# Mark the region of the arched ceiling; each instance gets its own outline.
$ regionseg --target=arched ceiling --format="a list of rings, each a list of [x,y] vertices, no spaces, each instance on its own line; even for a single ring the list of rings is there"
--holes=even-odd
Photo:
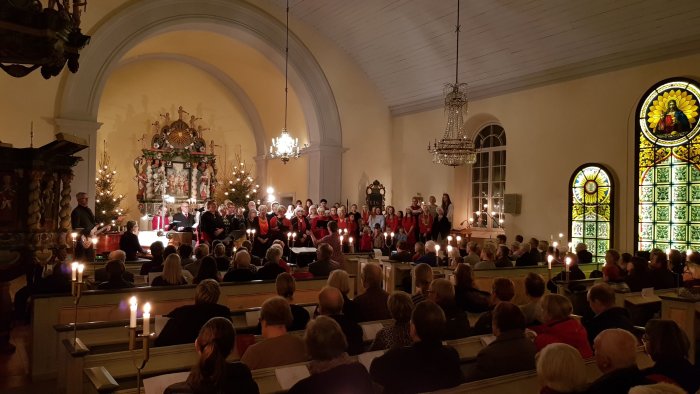
[[[655,0],[597,0],[575,1],[549,0],[461,0],[460,81],[469,83],[472,98],[486,97],[526,88],[630,66],[700,52],[700,0],[678,0],[671,2]],[[442,103],[442,85],[454,81],[456,0],[290,0],[292,24],[301,21],[313,27],[349,54],[379,89],[394,114],[440,107]],[[260,6],[284,10],[285,0],[261,0]]]

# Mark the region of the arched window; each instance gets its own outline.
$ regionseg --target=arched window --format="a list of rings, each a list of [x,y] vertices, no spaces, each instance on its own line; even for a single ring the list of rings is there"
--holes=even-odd
[[[480,131],[475,139],[475,147],[478,151],[476,163],[472,166],[472,206],[473,212],[472,217],[474,221],[473,226],[487,228],[498,228],[503,218],[503,204],[506,185],[506,134],[502,126],[496,125],[490,125],[485,127]]]
[[[637,250],[647,251],[653,248],[664,250],[668,248],[700,250],[700,143],[698,117],[698,103],[700,92],[697,82],[687,79],[676,78],[658,83],[645,94],[637,109],[637,161],[636,182],[638,186],[635,234],[637,241]]]
[[[587,245],[587,249],[593,256],[593,262],[604,262],[606,250],[611,249],[613,229],[614,186],[610,172],[602,166],[595,164],[587,164],[578,168],[571,177],[569,197],[569,215],[570,231],[573,245],[583,243]]]

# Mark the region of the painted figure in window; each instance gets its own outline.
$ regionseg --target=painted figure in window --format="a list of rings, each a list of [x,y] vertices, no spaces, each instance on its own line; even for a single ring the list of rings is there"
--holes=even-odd
[[[667,109],[665,113],[658,123],[655,130],[657,134],[661,134],[684,133],[690,131],[690,124],[686,115],[678,108],[675,100],[668,100]]]

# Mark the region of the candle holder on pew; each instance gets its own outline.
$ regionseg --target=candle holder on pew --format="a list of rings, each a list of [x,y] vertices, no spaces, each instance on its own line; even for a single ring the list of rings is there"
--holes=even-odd
[[[71,277],[71,293],[74,298],[74,321],[73,326],[74,330],[73,347],[74,351],[88,351],[87,347],[77,336],[78,312],[78,308],[82,293],[82,288],[84,283],[83,276],[85,265],[77,262],[73,262],[71,265],[72,276]]]
[[[129,337],[129,349],[132,355],[132,360],[136,369],[137,375],[137,381],[136,392],[140,394],[142,385],[142,371],[146,366],[150,358],[150,341],[154,335],[150,331],[150,312],[151,308],[150,303],[145,303],[143,307],[143,320],[142,329],[139,334],[136,322],[136,316],[138,305],[136,297],[131,297],[130,302],[130,310]],[[141,349],[141,357],[139,358],[138,350],[135,345],[140,340],[142,344]]]
[[[552,273],[552,263],[554,259],[554,256],[550,254],[550,255],[547,256],[548,272],[548,282],[551,281]]]

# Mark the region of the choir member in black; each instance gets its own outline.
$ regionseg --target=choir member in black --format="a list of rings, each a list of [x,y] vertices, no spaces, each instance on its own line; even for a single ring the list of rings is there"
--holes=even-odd
[[[223,219],[217,210],[217,206],[215,201],[208,201],[206,206],[208,210],[201,214],[200,223],[200,229],[204,234],[207,241],[210,242],[217,239],[223,240],[226,236],[224,222],[223,224]]]
[[[436,208],[437,214],[433,222],[432,230],[431,231],[433,240],[437,240],[444,239],[448,236],[451,229],[451,224],[448,219],[441,207]]]
[[[195,215],[190,212],[190,206],[188,202],[183,202],[180,207],[181,212],[177,213],[173,215],[173,225],[175,225],[174,230],[181,232],[191,232],[195,224]]]
[[[350,206],[350,210],[348,214],[349,219],[354,221],[355,227],[355,232],[352,236],[356,239],[360,240],[360,232],[362,227],[361,224],[361,215],[359,211],[358,213],[358,207],[355,203]]]
[[[303,208],[299,207],[295,209],[295,215],[291,221],[291,231],[297,233],[296,239],[292,241],[291,247],[306,247],[311,245],[311,240],[306,231],[310,229],[310,225],[307,219],[304,214],[305,212]]]
[[[119,244],[119,248],[125,252],[127,261],[133,261],[137,259],[138,255],[144,255],[145,253],[141,246],[137,235],[138,235],[139,226],[136,222],[132,220],[127,222],[126,226],[126,230],[121,236]]]
[[[290,220],[286,218],[286,208],[280,204],[277,208],[276,215],[269,220],[271,233],[274,239],[278,239],[286,242],[288,232],[291,232],[291,228],[292,226]]]
[[[247,222],[249,219],[251,210],[252,211],[257,211],[256,203],[253,201],[249,201],[247,205],[247,207],[243,213],[243,217]],[[246,223],[246,228],[249,228],[248,223]]]
[[[270,227],[270,223],[267,217],[267,207],[264,205],[260,205],[258,216],[252,221],[252,228],[255,232],[253,247],[253,254],[257,256],[264,256],[267,250],[273,241]]]
[[[243,228],[241,221],[237,214],[238,208],[230,201],[226,203],[227,208],[227,212],[226,219],[228,222],[227,232],[228,236],[232,239],[237,239],[241,234],[240,232]],[[237,231],[239,233],[233,233]]]

